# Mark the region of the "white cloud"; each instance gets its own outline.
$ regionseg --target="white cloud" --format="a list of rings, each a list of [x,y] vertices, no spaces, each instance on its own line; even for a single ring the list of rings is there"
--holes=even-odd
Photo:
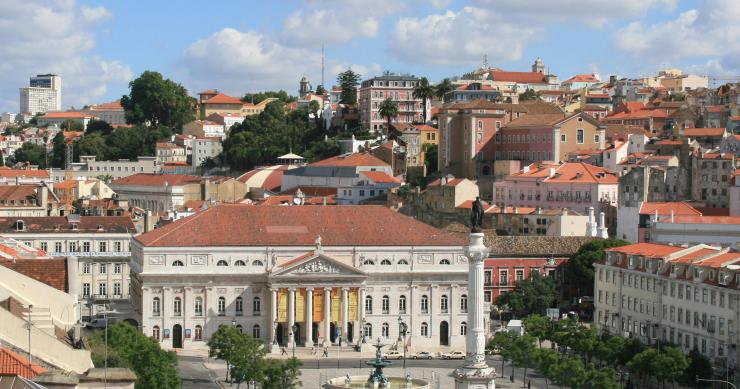
[[[585,24],[592,27],[600,27],[614,20],[627,19],[643,16],[652,8],[661,8],[667,11],[672,11],[676,6],[677,0],[622,0],[618,1],[610,0],[525,0],[473,0],[474,5],[484,8],[522,20],[537,20],[541,22],[551,23],[555,21],[561,22],[565,21]]]
[[[196,41],[186,48],[180,63],[186,71],[187,86],[194,92],[204,88],[216,88],[237,96],[249,91],[284,89],[291,94],[296,94],[301,76],[306,75],[315,87],[320,83],[321,69],[321,55],[319,50],[312,50],[287,46],[275,41],[256,31],[243,32],[232,28],[225,28],[205,38]],[[333,85],[337,73],[351,67],[362,74],[363,71],[379,71],[380,65],[363,66],[355,64],[343,64],[330,61],[326,66],[326,84]]]
[[[401,18],[396,24],[394,31],[390,34],[388,44],[392,54],[407,62],[440,65],[466,65],[482,63],[484,55],[488,55],[489,61],[494,62],[519,59],[526,44],[533,39],[539,29],[525,25],[517,21],[512,21],[484,9],[465,6],[460,12],[447,11],[441,14],[432,14],[422,18],[410,17]]]
[[[634,22],[619,30],[614,34],[613,39],[616,48],[629,55],[640,58],[649,58],[655,62],[667,64],[689,59],[699,59],[705,63],[692,66],[693,71],[704,70],[708,73],[715,72],[725,73],[740,70],[740,27],[736,22],[740,17],[740,3],[734,0],[706,0],[700,8],[685,11],[673,20],[649,24],[642,22]]]
[[[328,0],[315,0],[304,3],[303,7],[288,15],[284,21],[281,39],[284,44],[294,46],[304,46],[319,47],[322,42],[330,45],[348,42],[355,38],[373,38],[377,36],[383,19],[399,12],[405,8],[404,3],[394,0],[346,0],[339,2]]]
[[[5,110],[18,110],[18,88],[28,85],[28,78],[38,73],[56,73],[62,76],[62,108],[99,102],[107,90],[109,84],[125,84],[133,77],[130,68],[121,62],[109,60],[90,54],[96,43],[92,29],[94,22],[110,17],[110,12],[101,7],[92,8],[78,7],[74,0],[27,0],[0,2],[0,34],[3,38],[3,43],[0,47],[0,56],[3,60],[0,66],[0,107]]]
[[[102,6],[94,7],[83,6],[81,8],[81,12],[83,17],[85,21],[93,23],[99,22],[111,18],[112,14],[106,8]]]

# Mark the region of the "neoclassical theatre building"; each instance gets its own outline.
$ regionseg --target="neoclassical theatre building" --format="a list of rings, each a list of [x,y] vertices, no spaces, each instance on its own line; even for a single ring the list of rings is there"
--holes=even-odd
[[[380,206],[282,206],[218,205],[135,238],[132,245],[132,294],[141,319],[142,332],[159,340],[163,348],[205,348],[209,336],[222,325],[234,325],[271,345],[292,345],[294,340],[297,347],[325,346],[334,344],[353,345],[362,341],[373,342],[380,338],[385,343],[399,343],[399,318],[407,326],[406,345],[411,349],[423,348],[465,350],[468,263],[463,251],[467,237],[440,230]]]

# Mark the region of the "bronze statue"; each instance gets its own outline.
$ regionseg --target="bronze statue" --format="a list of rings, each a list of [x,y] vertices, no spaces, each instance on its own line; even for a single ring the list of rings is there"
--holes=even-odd
[[[471,224],[471,232],[478,233],[476,232],[481,232],[482,225],[484,212],[482,203],[479,197],[476,197],[476,200],[472,204],[470,220]]]

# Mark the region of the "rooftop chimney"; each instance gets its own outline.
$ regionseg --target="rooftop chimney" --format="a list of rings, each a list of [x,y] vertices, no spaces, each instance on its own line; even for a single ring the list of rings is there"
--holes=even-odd
[[[594,209],[591,205],[589,208],[588,206],[588,220],[586,226],[586,236],[589,237],[595,237],[596,235],[596,226],[594,214]]]

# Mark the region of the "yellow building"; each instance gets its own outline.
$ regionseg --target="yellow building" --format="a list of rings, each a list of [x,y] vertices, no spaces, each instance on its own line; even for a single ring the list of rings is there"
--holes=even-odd
[[[237,97],[230,96],[215,90],[207,90],[199,93],[199,110],[200,118],[203,119],[214,113],[231,114],[242,116],[249,116],[261,113],[270,102],[277,100],[276,98],[268,98],[256,104],[246,103]]]

